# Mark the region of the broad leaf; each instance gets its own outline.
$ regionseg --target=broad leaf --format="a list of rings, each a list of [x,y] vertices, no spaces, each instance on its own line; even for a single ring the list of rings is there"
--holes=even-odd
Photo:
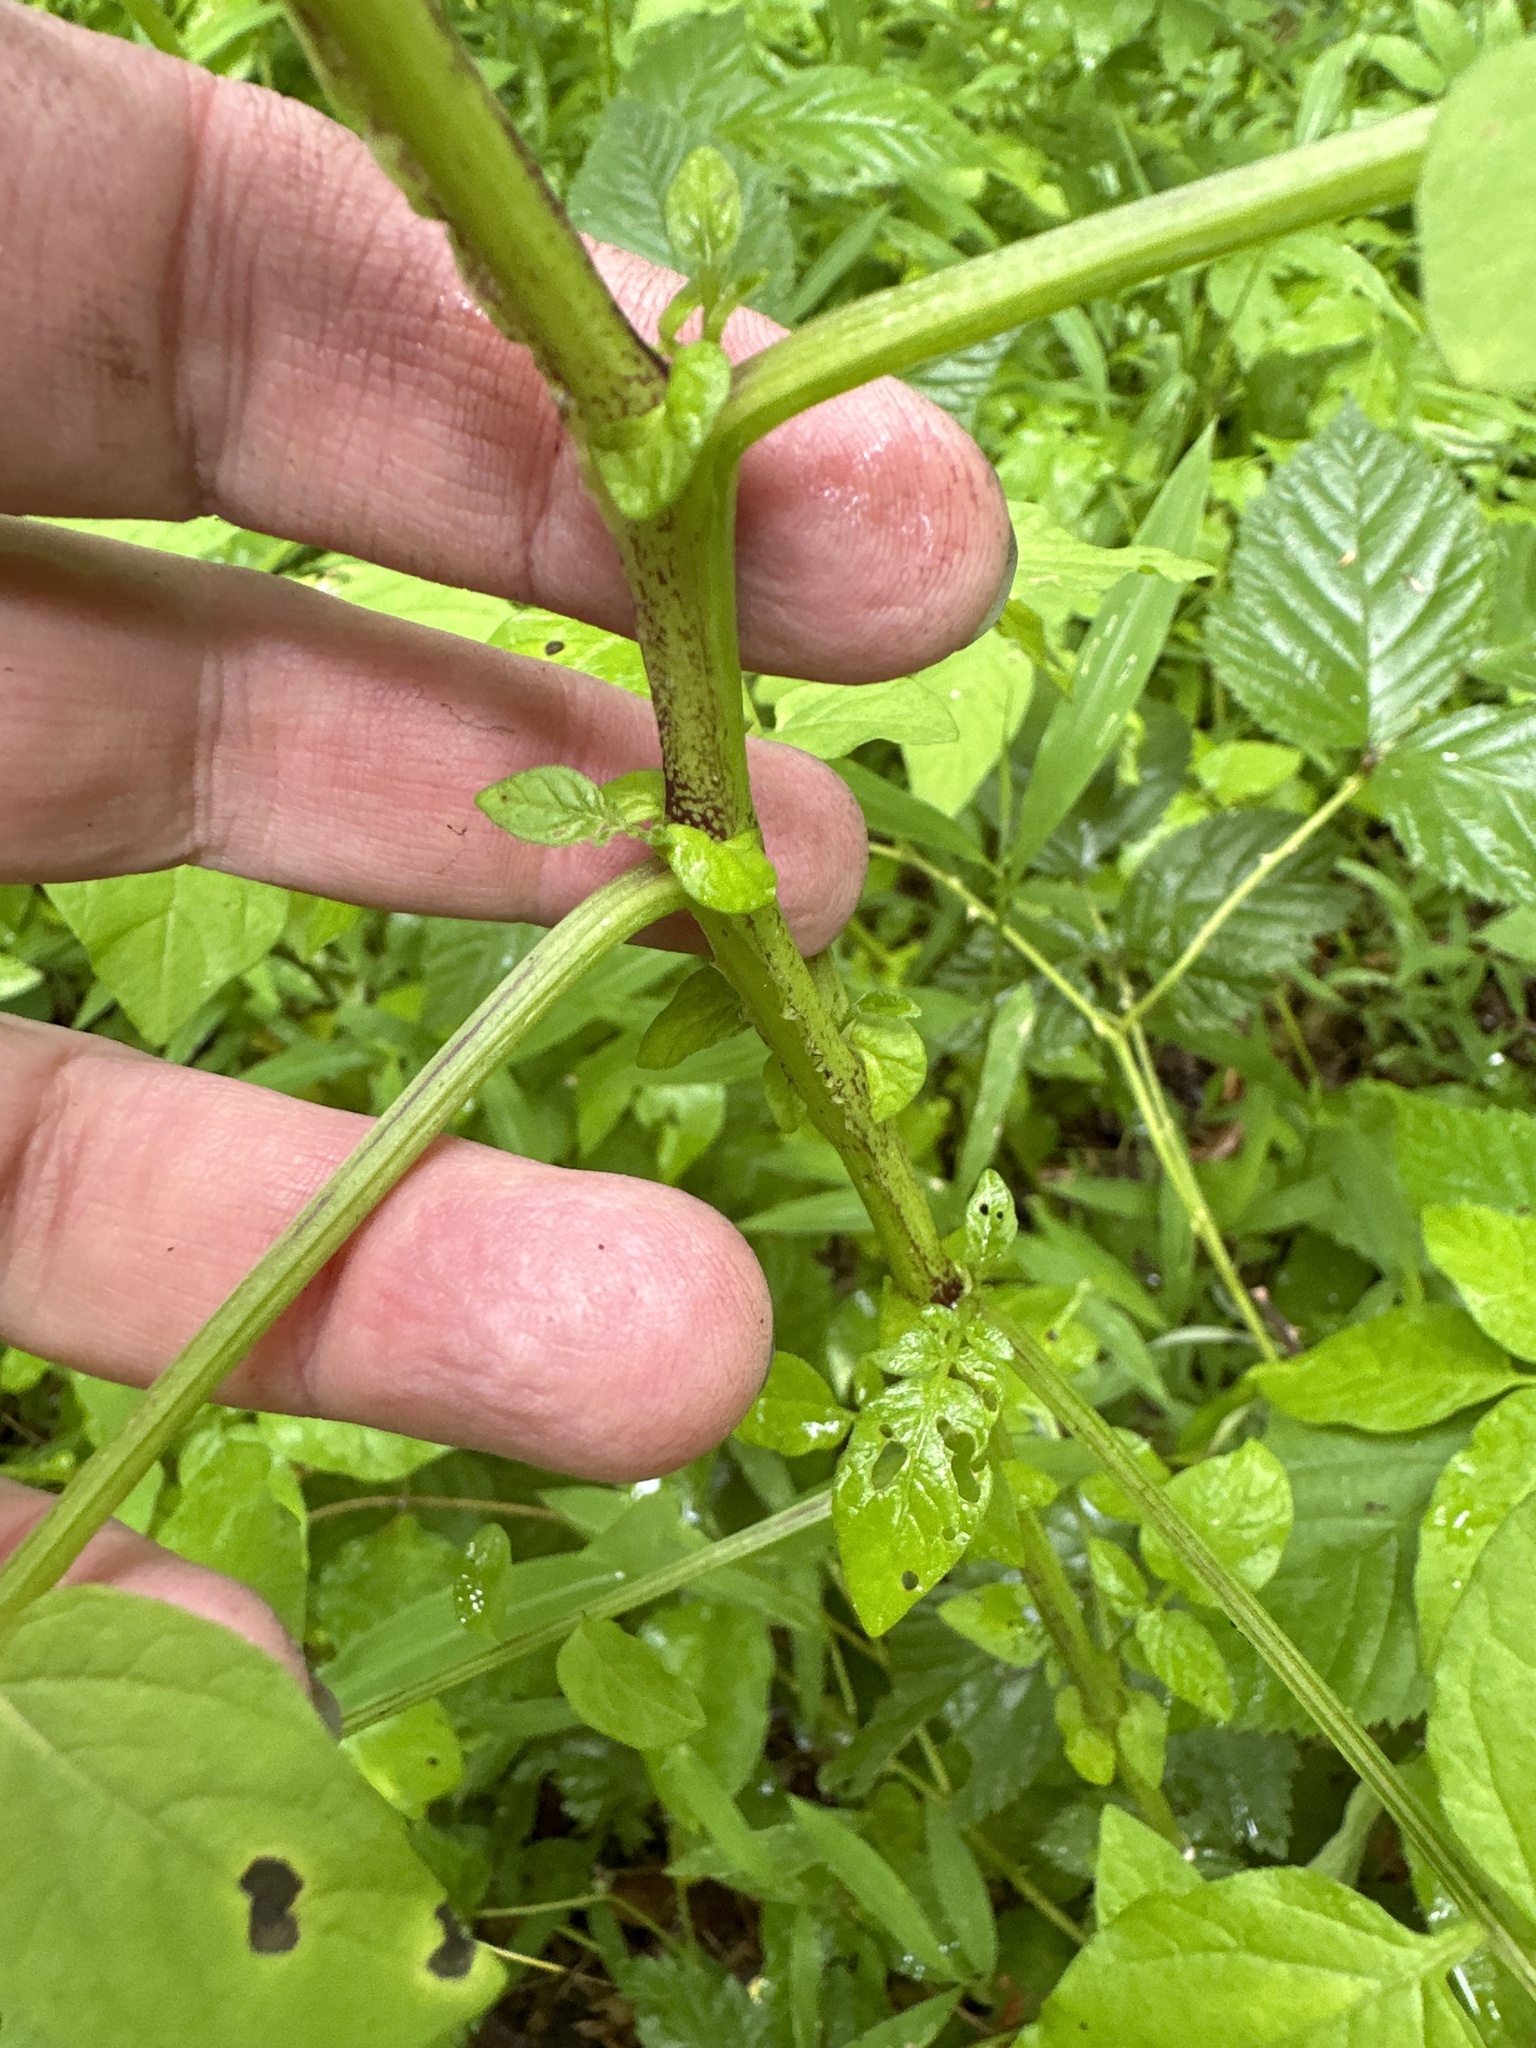
[[[784,1350],[774,1353],[769,1375],[759,1395],[735,1431],[739,1439],[786,1456],[802,1456],[816,1450],[831,1448],[841,1441],[854,1419],[852,1413],[837,1402],[824,1378],[805,1361]]]
[[[698,1734],[706,1720],[691,1687],[667,1669],[657,1652],[610,1620],[583,1621],[563,1643],[556,1666],[560,1685],[572,1707],[587,1724],[613,1740],[641,1750],[662,1750]]]
[[[488,644],[521,655],[554,662],[616,685],[635,695],[648,696],[649,687],[640,650],[636,641],[535,607],[513,607]]]
[[[1056,523],[1042,506],[1011,501],[1009,509],[1018,555],[1011,593],[1055,625],[1074,615],[1091,619],[1111,590],[1129,575],[1155,576],[1173,585],[1187,584],[1212,575],[1211,565],[1166,546],[1140,542],[1110,549],[1080,540]]]
[[[1095,1868],[1095,1913],[1100,1930],[1108,1926],[1137,1899],[1151,1895],[1179,1896],[1201,1888],[1202,1879],[1176,1846],[1119,1807],[1106,1804],[1101,1815],[1098,1851]]]
[[[1435,1204],[1478,1203],[1509,1210],[1536,1209],[1536,1117],[1512,1109],[1467,1107],[1418,1092],[1392,1091],[1397,1164],[1404,1189],[1416,1209]]]
[[[951,819],[969,802],[1019,728],[1034,687],[1034,670],[1027,656],[993,631],[916,677],[951,716],[959,736],[937,744],[904,743],[903,752],[910,793]]]
[[[1348,896],[1329,880],[1330,847],[1316,838],[1269,873],[1228,918],[1166,999],[1182,1018],[1209,1025],[1231,1020],[1266,993],[1273,980],[1304,962],[1316,936],[1342,920]],[[1122,903],[1121,932],[1128,955],[1153,981],[1172,965],[1234,888],[1295,829],[1295,820],[1280,812],[1229,812],[1190,826],[1160,842],[1134,872]]]
[[[524,770],[480,792],[475,803],[494,824],[518,839],[543,846],[561,847],[590,842],[603,845],[619,826],[598,785],[579,771],[559,763]]]
[[[641,1037],[634,1064],[646,1070],[666,1071],[693,1055],[731,1038],[745,1028],[746,1022],[738,995],[716,968],[706,964],[696,969],[684,979]]]
[[[870,740],[883,739],[906,744],[946,744],[958,738],[959,726],[940,689],[921,676],[909,676],[856,689],[845,686],[813,683],[799,685],[776,699],[773,737],[827,761],[839,759]]]
[[[1433,1668],[1446,1626],[1488,1541],[1512,1509],[1536,1488],[1536,1393],[1535,1389],[1510,1396],[1481,1419],[1468,1444],[1451,1457],[1437,1482],[1423,1523],[1413,1591],[1426,1664]]]
[[[1343,1426],[1375,1433],[1393,1433],[1421,1429],[1527,1382],[1463,1311],[1448,1303],[1408,1305],[1343,1329],[1294,1360],[1253,1369],[1248,1378],[1275,1407],[1301,1421],[1324,1426]]]
[[[1476,705],[1434,722],[1387,756],[1372,778],[1371,793],[1413,862],[1424,867],[1441,880],[1495,902],[1525,903],[1536,886],[1536,708],[1525,706],[1508,710]]]
[[[98,2048],[144,2048],[147,2042],[218,2042],[229,2048],[429,2048],[484,2009],[500,1988],[500,1967],[453,1925],[441,1887],[410,1852],[403,1824],[360,1779],[287,1673],[233,1633],[168,1605],[90,1586],[45,1595],[0,1646],[0,1776],[6,1787],[6,1854],[0,1861],[0,2014],[61,2044],[91,2041]]]
[[[453,1793],[464,1779],[464,1757],[458,1737],[441,1702],[432,1699],[372,1725],[344,1741],[345,1750],[364,1777],[391,1805],[411,1819],[421,1819],[435,1800]]]
[[[705,1716],[705,1727],[689,1739],[689,1748],[729,1796],[739,1793],[748,1784],[768,1734],[770,1689],[774,1673],[774,1657],[768,1622],[763,1613],[721,1600],[699,1598],[664,1605],[647,1616],[640,1631],[642,1641],[657,1654],[667,1671],[687,1685]]]
[[[961,1556],[986,1507],[992,1479],[982,1455],[993,1421],[980,1396],[970,1387],[938,1372],[891,1386],[868,1403],[858,1418],[838,1469],[834,1490],[834,1520],[850,1594],[865,1628],[874,1636],[886,1632]]]
[[[980,160],[980,145],[940,101],[917,84],[855,66],[823,64],[792,73],[727,124],[729,136],[793,171],[810,191],[838,195],[896,185]]]
[[[1164,1491],[1169,1500],[1228,1569],[1253,1592],[1268,1583],[1278,1569],[1292,1527],[1293,1507],[1290,1484],[1283,1465],[1263,1444],[1251,1440],[1231,1454],[1203,1460],[1172,1477]],[[1191,1574],[1154,1528],[1144,1525],[1141,1535],[1142,1556],[1150,1569],[1200,1605],[1216,1605],[1209,1590]]]
[[[867,1081],[872,1112],[877,1122],[887,1121],[915,1100],[927,1075],[927,1055],[923,1039],[912,1021],[919,1009],[911,999],[893,990],[874,990],[860,997],[846,1026],[847,1039],[859,1055]]]
[[[1220,1649],[1207,1628],[1194,1616],[1177,1608],[1148,1608],[1136,1617],[1135,1640],[1151,1673],[1173,1694],[1218,1722],[1231,1719],[1234,1703],[1231,1677]]]
[[[1442,2048],[1473,2048],[1476,2037],[1443,1981],[1445,1972],[1469,1953],[1474,1937],[1460,1924],[1428,1937],[1410,1931],[1374,1903],[1327,1878],[1301,1869],[1249,1871],[1175,1896],[1158,1891],[1133,1902],[1074,1960],[1043,2008],[1040,2048],[1189,2048],[1193,2039],[1230,2048]]]
[[[1042,1661],[1050,1644],[1025,1587],[1013,1581],[1000,1581],[987,1586],[959,1594],[943,1602],[938,1611],[944,1622],[955,1632],[1002,1662],[1017,1668],[1028,1668]]]
[[[1511,1215],[1479,1204],[1427,1207],[1421,1219],[1426,1248],[1435,1265],[1452,1279],[1476,1322],[1497,1342],[1523,1360],[1536,1360],[1536,1217]]]
[[[1514,1507],[1488,1541],[1445,1628],[1437,1663],[1427,1742],[1445,1812],[1468,1849],[1528,1918],[1536,1913],[1536,1497],[1528,1495]]]
[[[1536,44],[1528,41],[1491,52],[1461,78],[1436,118],[1418,196],[1424,282],[1432,329],[1455,375],[1465,383],[1513,391],[1536,383],[1536,250],[1529,235],[1510,226],[1536,217]]]
[[[1316,756],[1387,745],[1446,697],[1481,640],[1489,597],[1488,550],[1483,519],[1464,489],[1422,451],[1375,427],[1352,404],[1284,466],[1245,517],[1226,596],[1211,615],[1209,653],[1222,681],[1257,720],[1274,734]]]
[[[236,1579],[265,1598],[294,1637],[303,1639],[308,1569],[307,1524],[302,1500],[291,1468],[262,1442],[234,1439],[222,1441],[194,1464],[185,1451],[180,1461],[180,1492],[176,1507],[157,1532],[159,1542],[176,1554]]]
[[[202,868],[184,866],[149,874],[47,886],[48,897],[89,953],[93,969],[149,1044],[162,1047],[226,982],[258,964],[282,936],[290,905],[287,891]]]

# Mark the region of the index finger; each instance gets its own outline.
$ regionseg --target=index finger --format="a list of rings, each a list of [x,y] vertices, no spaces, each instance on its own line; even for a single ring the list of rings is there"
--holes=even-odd
[[[0,511],[177,519],[213,510],[238,523],[623,628],[631,616],[618,561],[530,356],[507,343],[466,295],[441,228],[417,217],[352,135],[300,104],[5,3],[0,6],[0,209],[10,304],[0,332],[0,389],[11,399],[0,463]],[[885,380],[791,422],[752,451],[743,468],[739,516],[744,646],[753,667],[847,681],[902,672],[939,659],[979,629],[1005,576],[1009,528],[987,462],[953,420],[903,386]],[[676,283],[638,259],[609,252],[610,282],[644,326]],[[738,316],[731,338],[739,353],[761,346],[777,331],[759,315]]]

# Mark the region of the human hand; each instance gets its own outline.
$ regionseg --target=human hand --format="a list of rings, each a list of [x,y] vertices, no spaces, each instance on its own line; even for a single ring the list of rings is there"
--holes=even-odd
[[[351,136],[306,108],[0,1],[0,202],[10,306],[0,337],[0,512],[176,519],[203,513],[622,628],[630,615],[616,555],[529,357],[505,343],[465,295],[440,230],[416,217]],[[600,780],[657,759],[649,707],[593,680],[381,618],[287,583],[0,518],[0,878],[60,880],[194,861],[329,896],[443,915],[554,920],[635,852],[546,849],[514,844],[474,810],[475,791],[520,768],[562,758]],[[612,1480],[681,1463],[720,1438],[752,1398],[770,1351],[770,1303],[755,1259],[725,1219],[675,1189],[544,1165],[446,1140],[417,1166],[228,1383],[231,1402],[365,1422]],[[28,1349],[107,1377],[144,1385],[162,1368],[357,1141],[359,1118],[145,1058],[109,1041],[0,1018],[0,1330]],[[947,416],[888,381],[803,415],[753,449],[743,469],[740,512],[742,636],[752,666],[852,682],[907,671],[962,645],[985,620],[1007,566],[1007,519],[985,460]],[[858,898],[863,827],[841,781],[807,755],[769,744],[754,749],[753,785],[790,922],[808,951],[828,943]],[[74,1572],[180,1601],[284,1653],[282,1631],[253,1597],[115,1528],[97,1539]],[[600,264],[636,323],[651,332],[677,281],[632,257],[603,250]],[[46,1503],[11,1485],[0,1491],[0,1551],[14,1543]],[[777,331],[757,315],[737,314],[725,341],[743,355]]]

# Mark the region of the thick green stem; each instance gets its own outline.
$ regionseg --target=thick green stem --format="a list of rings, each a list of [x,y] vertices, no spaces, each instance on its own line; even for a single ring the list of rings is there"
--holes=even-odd
[[[475,1653],[446,1670],[385,1695],[344,1703],[343,1730],[349,1734],[563,1641],[583,1619],[612,1619],[661,1600],[717,1570],[757,1554],[831,1518],[831,1493],[824,1490],[806,1495],[777,1514],[645,1574],[620,1583],[545,1624]]]
[[[1528,1991],[1536,1996],[1536,1942],[1512,1906],[1501,1898],[1390,1763],[1367,1732],[1254,1595],[1234,1577],[1138,1464],[1108,1423],[1068,1384],[1033,1335],[1006,1315],[992,1315],[1010,1341],[1021,1378],[1062,1426],[1077,1436],[1136,1505],[1145,1524],[1152,1526],[1333,1744],[1343,1758],[1380,1799],[1414,1849],[1434,1871],[1456,1906],[1486,1931],[1488,1944]]]
[[[665,395],[666,369],[620,311],[536,164],[433,0],[288,0],[287,10],[336,108],[358,129],[418,209],[445,220],[466,277],[488,312],[512,339],[527,343],[546,378],[575,411],[575,423],[591,437],[653,409]]]
[[[974,345],[1005,330],[1266,240],[1348,214],[1404,203],[1414,190],[1436,110],[1425,108],[1085,218],[902,286],[876,293],[820,317],[744,364],[717,428],[717,441],[732,456],[807,407],[884,374],[903,374],[929,359]]]
[[[0,1570],[0,1627],[52,1586],[163,1452],[170,1447],[255,1344],[507,1056],[521,1036],[609,950],[687,901],[673,877],[653,863],[626,872],[585,901],[539,943],[419,1073],[158,1380],[118,1436],[95,1454]]]

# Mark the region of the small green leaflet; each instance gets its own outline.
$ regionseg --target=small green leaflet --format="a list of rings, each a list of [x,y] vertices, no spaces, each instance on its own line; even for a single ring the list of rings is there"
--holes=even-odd
[[[1536,1391],[1512,1394],[1481,1419],[1469,1443],[1450,1458],[1437,1482],[1423,1522],[1414,1581],[1414,1594],[1426,1665],[1433,1669],[1445,1628],[1488,1541],[1512,1509],[1536,1488]]]
[[[979,1178],[967,1205],[964,1227],[966,1261],[977,1277],[986,1277],[990,1271],[1009,1251],[1017,1235],[1018,1223],[1013,1197],[999,1174],[989,1168]]]
[[[1293,1524],[1293,1504],[1289,1480],[1279,1460],[1262,1444],[1252,1439],[1228,1455],[1205,1459],[1172,1477],[1164,1490],[1167,1497],[1232,1574],[1253,1592],[1265,1585],[1276,1573]],[[1216,1605],[1208,1589],[1194,1577],[1156,1530],[1144,1525],[1141,1535],[1142,1555],[1149,1568],[1198,1604]]]
[[[1213,574],[1211,565],[1165,546],[1138,543],[1110,549],[1079,540],[1055,522],[1042,506],[1010,500],[1009,513],[1019,553],[1011,593],[1053,626],[1074,615],[1091,619],[1112,588],[1128,575],[1156,576],[1173,585],[1185,585]]]
[[[1072,1963],[1043,2008],[1039,2048],[1191,2048],[1194,2041],[1232,2048],[1472,2048],[1478,2039],[1443,1981],[1445,1972],[1472,1952],[1479,1935],[1461,1922],[1428,1937],[1412,1932],[1374,1903],[1327,1878],[1302,1869],[1251,1871],[1184,1891],[1153,1890],[1127,1904]]]
[[[0,1649],[0,1775],[7,1786],[6,1855],[0,1862],[0,2013],[60,2044],[90,2041],[99,2048],[144,2048],[149,2041],[215,2042],[234,2048],[431,2048],[484,2010],[502,1987],[500,1966],[455,1927],[439,1884],[410,1851],[403,1823],[360,1779],[291,1678],[266,1656],[227,1630],[168,1605],[95,1586],[52,1592],[33,1604]]]
[[[718,150],[706,144],[689,152],[669,185],[664,202],[664,218],[671,251],[687,277],[719,279],[741,236],[744,198],[734,168]]]
[[[837,1813],[791,1795],[789,1803],[799,1829],[819,1861],[844,1885],[867,1914],[934,1977],[950,1980],[956,1975],[934,1930],[912,1893],[886,1860]]]
[[[869,740],[882,739],[908,744],[947,744],[958,738],[959,726],[941,691],[922,676],[909,676],[860,688],[816,683],[800,684],[775,699],[775,721],[771,736],[827,761],[838,760]]]
[[[1117,1752],[1112,1736],[1088,1717],[1080,1689],[1069,1683],[1055,1694],[1054,1715],[1068,1762],[1082,1779],[1095,1786],[1106,1787],[1113,1783],[1117,1769]]]
[[[433,1801],[456,1791],[464,1776],[464,1755],[453,1726],[440,1702],[432,1699],[374,1724],[345,1740],[343,1747],[363,1776],[391,1805],[411,1819],[421,1819]]]
[[[92,968],[148,1043],[163,1047],[225,983],[258,964],[282,936],[289,909],[288,891],[207,869],[185,866],[149,874],[46,886],[49,899],[90,955]]]
[[[1463,1311],[1446,1302],[1403,1306],[1339,1331],[1296,1359],[1253,1369],[1248,1379],[1274,1406],[1303,1422],[1390,1434],[1422,1428],[1527,1382]]]
[[[1135,1640],[1152,1674],[1173,1694],[1220,1723],[1230,1719],[1234,1709],[1232,1680],[1220,1650],[1209,1630],[1194,1616],[1178,1608],[1147,1608],[1135,1618]]]
[[[1432,330],[1455,376],[1466,384],[1516,391],[1536,383],[1536,340],[1531,311],[1536,302],[1536,253],[1529,235],[1510,226],[1536,216],[1536,43],[1526,41],[1491,51],[1459,80],[1436,118],[1417,199],[1425,289]]]
[[[1166,999],[1181,1018],[1198,1027],[1228,1022],[1266,992],[1274,978],[1303,963],[1317,934],[1338,923],[1349,899],[1328,877],[1333,857],[1329,845],[1316,838],[1269,874],[1227,919]],[[1122,903],[1121,932],[1129,958],[1154,980],[1174,964],[1205,922],[1262,857],[1273,852],[1295,828],[1295,819],[1273,811],[1232,811],[1198,822],[1162,840],[1135,870]]]
[[[1120,1545],[1099,1537],[1089,1537],[1087,1546],[1090,1575],[1095,1588],[1111,1614],[1118,1618],[1132,1618],[1148,1604],[1149,1593],[1146,1581],[1136,1563]]]
[[[687,976],[643,1033],[635,1057],[635,1065],[648,1071],[668,1070],[693,1055],[735,1036],[747,1026],[738,995],[715,967],[704,963]]]
[[[687,1740],[705,1727],[705,1717],[691,1688],[668,1670],[657,1652],[610,1620],[583,1621],[563,1643],[557,1662],[557,1678],[568,1701],[586,1723],[613,1740],[641,1750],[662,1750]]]
[[[1202,1879],[1178,1848],[1118,1806],[1107,1804],[1101,1814],[1098,1853],[1095,1868],[1095,1910],[1099,1929],[1107,1928],[1124,1910],[1140,1898],[1150,1895],[1178,1896],[1201,1888]]]
[[[726,914],[748,914],[774,901],[777,877],[764,852],[760,833],[753,828],[723,842],[697,828],[680,823],[665,825],[652,835],[652,842],[690,897],[704,908]]]
[[[621,516],[632,523],[652,520],[676,501],[692,472],[704,442],[729,393],[732,367],[716,340],[704,339],[680,347],[674,352],[664,400],[646,413],[608,428],[602,440],[594,436],[589,444],[592,464]]]
[[[490,638],[489,644],[517,654],[547,660],[617,686],[635,695],[649,696],[649,686],[640,650],[636,641],[539,608],[515,606]]]
[[[1487,1334],[1521,1359],[1536,1361],[1536,1218],[1512,1215],[1479,1204],[1427,1207],[1420,1218],[1426,1249],[1433,1263],[1454,1282],[1472,1316]],[[1520,1384],[1520,1376],[1510,1375],[1507,1383]]]
[[[938,1611],[943,1621],[961,1636],[1004,1663],[1017,1668],[1028,1668],[1042,1661],[1050,1644],[1025,1588],[1018,1582],[1003,1580],[984,1587],[958,1594],[943,1602]]]
[[[743,1441],[791,1457],[834,1447],[847,1432],[855,1417],[837,1402],[823,1377],[807,1362],[788,1352],[776,1351],[766,1383],[734,1434]]]
[[[869,1090],[872,1111],[877,1122],[889,1121],[917,1097],[927,1074],[927,1057],[922,1038],[911,1020],[920,1013],[918,1004],[895,990],[874,990],[859,997],[846,1027],[847,1038],[861,1058]]]
[[[195,1444],[182,1452],[179,1469],[180,1491],[175,1508],[155,1534],[167,1550],[242,1582],[266,1600],[295,1639],[303,1640],[308,1573],[307,1512],[292,1468],[262,1442],[230,1437],[216,1442],[207,1454],[194,1459]]]
[[[1485,521],[1463,487],[1423,452],[1372,425],[1351,403],[1280,471],[1245,516],[1226,594],[1213,610],[1206,643],[1217,673],[1247,710],[1276,736],[1315,756],[1386,745],[1399,738],[1448,694],[1484,636],[1490,585]]]
[[[1536,1913],[1536,1625],[1536,1498],[1529,1494],[1513,1507],[1481,1552],[1464,1593],[1445,1627],[1437,1663],[1427,1742],[1445,1811],[1461,1840],[1528,1918]]]
[[[1371,778],[1370,793],[1411,859],[1447,883],[1495,902],[1525,903],[1536,886],[1536,708],[1528,705],[1505,710],[1483,705],[1463,709],[1431,723],[1389,754]]]
[[[660,771],[641,770],[602,787],[577,770],[559,763],[524,770],[480,792],[475,803],[493,823],[513,836],[530,843],[558,847],[587,843],[603,845],[622,833],[643,836],[659,821],[664,798]]]
[[[1261,742],[1240,740],[1221,743],[1197,754],[1193,767],[1197,781],[1223,808],[1268,797],[1294,777],[1302,765],[1301,750]]]
[[[264,1413],[256,1417],[256,1428],[262,1440],[275,1454],[310,1470],[337,1473],[368,1482],[397,1482],[448,1453],[445,1446],[360,1425],[293,1416]]]

